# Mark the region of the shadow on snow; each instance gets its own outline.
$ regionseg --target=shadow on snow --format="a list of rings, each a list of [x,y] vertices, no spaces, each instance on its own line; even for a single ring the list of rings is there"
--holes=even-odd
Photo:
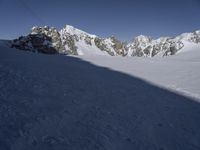
[[[0,65],[9,64],[5,67],[0,67],[0,94],[1,98],[0,103],[0,150],[7,150],[11,149],[18,150],[40,150],[62,150],[66,149],[73,150],[147,150],[200,150],[200,104],[189,98],[182,96],[148,83],[135,77],[106,68],[93,65],[78,58],[73,57],[26,54],[18,60],[12,59],[21,55],[9,55],[11,61],[6,61],[0,60]]]

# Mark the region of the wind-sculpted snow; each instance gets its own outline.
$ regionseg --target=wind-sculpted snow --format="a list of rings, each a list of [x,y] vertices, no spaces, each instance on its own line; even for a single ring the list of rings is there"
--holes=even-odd
[[[142,35],[135,38],[130,42],[127,42],[128,44],[119,40],[115,37],[103,38],[88,33],[78,29],[72,26],[67,25],[59,32],[53,27],[36,27],[38,26],[33,27],[31,33],[27,36],[23,36],[18,39],[13,40],[12,47],[31,51],[36,52],[48,53],[52,54],[52,51],[63,54],[70,55],[97,55],[124,56],[147,57],[162,56],[160,57],[166,56],[175,55],[185,47],[188,42],[194,44],[200,45],[200,31],[196,31],[192,33],[185,33],[173,38],[169,37],[163,37],[156,39]]]
[[[200,104],[197,100],[189,98],[149,83],[136,77],[130,73],[123,73],[111,70],[117,68],[112,68],[108,64],[101,67],[94,64],[93,57],[87,58],[88,62],[77,57],[73,57],[54,55],[49,55],[26,53],[22,51],[0,47],[0,150],[7,150],[90,150],[168,150],[200,150]],[[152,72],[149,70],[149,75],[153,72],[161,72],[157,69],[161,68],[161,66],[151,63],[155,68]],[[121,66],[126,65],[126,59],[117,59],[121,61]],[[104,63],[108,61],[108,57],[100,57]],[[110,59],[110,64],[114,64],[115,60]],[[136,59],[136,64],[141,65]],[[138,68],[134,65],[137,71]]]

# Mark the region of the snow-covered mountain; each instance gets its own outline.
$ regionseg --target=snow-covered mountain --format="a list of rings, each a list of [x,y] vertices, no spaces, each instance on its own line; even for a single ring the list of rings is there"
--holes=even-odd
[[[128,55],[131,56],[137,56],[142,57],[140,56],[153,57],[157,55],[162,56],[164,56],[173,55],[180,51],[185,47],[187,47],[187,45],[194,45],[198,44],[200,48],[200,31],[196,31],[193,33],[185,33],[173,38],[169,37],[162,37],[155,40],[150,37],[145,36],[141,35],[137,37],[131,42],[127,45],[128,49]]]
[[[185,47],[189,44],[189,45],[193,44],[194,45],[198,44],[200,47],[200,30],[192,33],[185,33],[173,38],[169,37],[163,37],[156,39],[147,36],[141,35],[135,38],[127,44],[121,41],[114,37],[105,38],[101,38],[95,35],[90,34],[67,24],[61,31],[57,31],[54,27],[47,27],[49,26],[41,27],[33,27],[31,32],[29,35],[20,37],[20,38],[13,40],[12,47],[19,48],[17,49],[27,50],[35,52],[49,53],[51,54],[58,53],[70,55],[93,55],[128,56],[148,57],[161,56],[166,56],[173,55],[181,51]]]
[[[65,51],[70,54],[81,55],[109,55],[113,56],[120,55],[125,55],[126,48],[124,44],[114,37],[106,38],[101,38],[95,35],[93,35],[78,29],[73,27],[73,26],[66,25],[60,32],[62,42],[65,47]]]
[[[26,36],[19,37],[18,39],[13,40],[13,42],[12,47],[19,48],[17,49],[27,50],[35,52],[49,53],[51,54],[58,53],[74,55],[109,55],[113,56],[120,55],[126,56],[126,48],[125,44],[124,44],[114,37],[106,38],[99,38],[98,36],[87,33],[72,26],[67,25],[59,32],[53,27],[47,27],[49,26],[41,27],[33,27],[30,34]]]

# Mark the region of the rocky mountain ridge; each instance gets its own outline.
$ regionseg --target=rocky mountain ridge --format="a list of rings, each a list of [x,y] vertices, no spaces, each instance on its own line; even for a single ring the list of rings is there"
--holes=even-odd
[[[200,30],[196,31],[192,33],[185,33],[173,38],[169,37],[163,37],[156,39],[146,36],[142,35],[135,37],[132,41],[127,44],[122,42],[115,37],[103,38],[88,33],[69,25],[67,25],[59,31],[55,28],[46,26],[42,27],[38,27],[36,26],[32,28],[31,33],[26,36],[22,36],[12,41],[12,47],[20,49],[29,51],[36,52],[51,54],[57,54],[55,53],[70,55],[99,55],[122,56],[131,56],[144,57],[165,56],[174,55],[184,47],[186,42],[197,44],[200,44]]]

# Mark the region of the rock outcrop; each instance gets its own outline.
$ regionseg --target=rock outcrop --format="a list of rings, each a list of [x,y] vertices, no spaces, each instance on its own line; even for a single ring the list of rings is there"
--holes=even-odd
[[[51,54],[61,53],[64,48],[61,40],[59,32],[54,28],[50,28],[46,26],[44,27],[33,27],[31,32],[30,34],[26,36],[22,36],[17,39],[13,40],[12,45],[12,47],[18,48],[18,49],[30,51],[34,52],[38,52],[42,53]]]

